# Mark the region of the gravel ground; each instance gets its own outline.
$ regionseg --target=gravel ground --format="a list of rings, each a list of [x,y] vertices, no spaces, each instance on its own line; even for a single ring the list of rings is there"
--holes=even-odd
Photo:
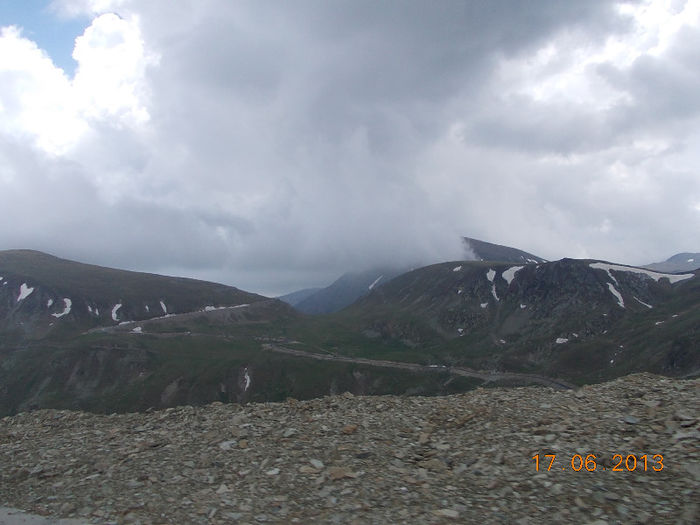
[[[139,414],[101,415],[67,411],[42,410],[0,419],[0,504],[41,515],[77,519],[79,523],[437,523],[514,523],[518,525],[548,523],[651,523],[693,524],[700,521],[700,380],[677,380],[642,374],[570,392],[541,387],[482,389],[449,397],[356,397],[348,394],[307,401],[289,400],[285,403],[240,405],[215,403],[204,407],[181,407]]]

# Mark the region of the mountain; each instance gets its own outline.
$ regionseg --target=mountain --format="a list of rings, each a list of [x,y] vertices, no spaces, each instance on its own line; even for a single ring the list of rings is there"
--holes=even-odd
[[[299,311],[309,314],[326,314],[339,311],[366,295],[375,287],[384,285],[396,276],[406,272],[409,268],[401,267],[383,267],[360,272],[347,273],[327,287],[319,289],[311,294],[306,289],[280,298],[291,304]],[[546,261],[539,257],[515,248],[494,244],[464,236],[463,241],[468,254],[474,254],[477,260],[522,263],[541,263]],[[298,297],[304,298],[297,301]]]
[[[110,269],[68,261],[32,251],[0,251],[0,416],[40,408],[69,408],[109,413],[217,401],[242,403],[311,398],[346,391],[358,394],[448,394],[496,384],[542,384],[555,388],[603,381],[634,372],[650,371],[676,377],[700,375],[700,271],[668,274],[601,261],[564,259],[558,261],[529,264],[471,260],[437,264],[388,277],[380,269],[357,280],[355,287],[364,286],[363,297],[341,311],[323,316],[303,315],[284,302],[213,283]]]
[[[700,268],[700,253],[691,253],[687,252],[677,254],[662,262],[654,263],[645,266],[645,268],[658,271],[675,273],[676,272],[682,272],[693,271]]]
[[[382,267],[359,272],[345,274],[328,286],[317,291],[294,305],[297,310],[307,314],[324,314],[336,312],[348,306],[364,295],[368,293],[375,287],[383,285],[398,275],[405,272],[405,268]]]
[[[236,306],[268,300],[264,297],[224,285],[190,279],[113,269],[71,261],[33,250],[0,250],[0,333],[7,337],[15,336],[35,338],[45,336],[52,332],[115,325],[121,322],[141,320],[225,306]]]
[[[492,243],[464,236],[463,240],[466,248],[474,254],[476,260],[521,263],[525,264],[532,263],[542,263],[547,261],[542,258],[519,249]]]
[[[282,296],[276,297],[280,300],[292,306],[295,306],[304,300],[318,292],[323,289],[320,287],[316,287],[299,290]]]
[[[451,366],[468,366],[473,368],[538,373],[577,381],[593,381],[641,370],[683,375],[700,372],[700,282],[697,272],[675,275],[599,261],[563,259],[555,262],[521,265],[466,261],[428,266],[397,277],[339,314],[346,326],[357,335],[353,346],[346,346],[345,351],[365,356],[391,350],[393,356],[402,353],[413,356],[420,350],[421,359]]]

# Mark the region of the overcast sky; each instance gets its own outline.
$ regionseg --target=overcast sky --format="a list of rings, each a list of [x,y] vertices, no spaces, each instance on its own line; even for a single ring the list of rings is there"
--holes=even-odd
[[[328,283],[343,272],[375,264],[433,262],[463,258],[460,234],[518,247],[546,258],[592,257],[630,264],[646,264],[682,251],[700,251],[700,0],[638,1],[388,1],[73,0],[0,2],[0,249],[31,248],[95,264],[209,279],[270,295]]]

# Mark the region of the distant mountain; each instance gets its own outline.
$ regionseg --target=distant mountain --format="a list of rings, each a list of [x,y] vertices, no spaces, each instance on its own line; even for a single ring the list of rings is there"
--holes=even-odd
[[[542,258],[519,249],[487,242],[472,238],[464,237],[463,239],[466,246],[475,256],[476,260],[487,261],[522,263],[526,264],[531,263],[542,263],[547,261]]]
[[[678,272],[693,271],[700,268],[700,253],[679,253],[662,262],[654,263],[644,266],[647,268],[658,271],[667,272]]]
[[[350,305],[376,287],[383,285],[398,275],[405,272],[405,268],[395,268],[383,267],[360,272],[345,274],[328,286],[317,291],[294,305],[297,310],[309,314],[324,314],[336,312]]]
[[[322,289],[321,287],[316,287],[299,290],[276,298],[292,306],[295,306],[302,301],[313,295]]]
[[[219,284],[190,279],[113,269],[71,261],[33,250],[0,250],[0,333],[37,338],[57,330],[61,331],[116,325],[121,322],[147,319],[226,306],[235,306],[269,300],[262,296]]]
[[[339,311],[353,303],[370,292],[372,288],[384,285],[395,277],[407,271],[409,268],[383,267],[360,272],[354,272],[345,274],[329,286],[310,293],[306,289],[280,298],[291,304],[299,311],[309,314],[326,314]],[[547,262],[542,258],[515,248],[495,244],[471,238],[464,237],[463,241],[469,254],[473,253],[477,260],[522,263],[523,264]],[[294,302],[297,298],[296,294],[300,294],[303,298]]]

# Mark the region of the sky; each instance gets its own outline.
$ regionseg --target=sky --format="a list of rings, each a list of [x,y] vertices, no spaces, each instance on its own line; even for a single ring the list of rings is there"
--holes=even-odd
[[[80,261],[127,269],[214,280],[270,296],[327,284],[345,272],[380,265],[418,265],[465,258],[461,235],[517,247],[551,260],[564,257],[595,258],[636,265],[663,260],[680,251],[700,251],[700,0],[547,2],[512,0],[425,1],[325,0],[269,1],[169,0],[0,0],[0,212],[0,249],[29,248]]]

